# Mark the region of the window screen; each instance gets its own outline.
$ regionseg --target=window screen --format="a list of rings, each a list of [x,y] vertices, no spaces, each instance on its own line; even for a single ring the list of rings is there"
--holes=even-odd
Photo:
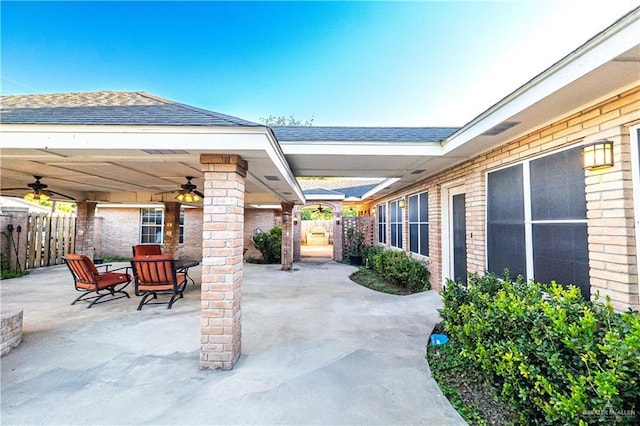
[[[513,276],[520,275],[526,276],[526,259],[524,209],[523,167],[521,164],[490,173],[487,178],[487,240],[488,270],[500,276],[506,267]]]
[[[531,206],[532,220],[561,220],[586,219],[585,179],[582,158],[582,148],[578,147],[531,161],[530,166],[531,198]]]

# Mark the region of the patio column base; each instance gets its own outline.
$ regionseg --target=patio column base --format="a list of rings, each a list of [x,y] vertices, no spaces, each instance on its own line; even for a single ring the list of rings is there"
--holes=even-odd
[[[241,314],[243,269],[244,199],[247,162],[237,155],[215,154],[203,154],[200,159],[204,176],[203,237],[202,281],[201,294],[201,336],[200,369],[214,369],[231,370],[241,356]]]

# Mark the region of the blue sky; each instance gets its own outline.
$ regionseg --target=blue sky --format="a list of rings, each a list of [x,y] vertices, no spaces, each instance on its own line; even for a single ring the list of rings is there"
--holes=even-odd
[[[636,1],[619,0],[597,1],[353,2],[1,2],[1,94],[19,94],[111,90],[145,92],[184,103],[256,121],[269,115],[294,115],[303,121],[314,117],[314,125],[423,126],[459,126],[467,122],[638,5]]]

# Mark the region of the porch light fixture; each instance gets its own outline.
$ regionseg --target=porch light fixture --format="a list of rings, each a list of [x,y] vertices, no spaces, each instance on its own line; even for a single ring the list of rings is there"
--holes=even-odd
[[[400,199],[398,203],[398,205],[402,210],[405,206],[405,201],[404,199]]]
[[[588,170],[597,170],[613,166],[613,142],[607,140],[601,139],[583,147],[583,160],[584,168]]]

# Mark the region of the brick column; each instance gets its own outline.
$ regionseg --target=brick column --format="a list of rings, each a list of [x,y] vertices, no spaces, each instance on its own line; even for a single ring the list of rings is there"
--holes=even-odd
[[[247,168],[247,162],[237,155],[203,154],[200,158],[204,175],[203,232],[201,306],[201,336],[200,369],[232,369],[241,355],[241,286],[243,278],[243,249],[245,180]]]
[[[343,227],[342,206],[342,202],[337,202],[332,205],[334,212],[332,219],[333,221],[333,260],[337,261],[339,262],[343,260],[344,253],[343,252]]]
[[[301,219],[300,214],[301,210],[301,206],[296,206],[293,210],[293,215],[292,219],[293,225],[292,224],[293,234],[293,261],[301,261]]]
[[[165,208],[164,213],[164,234],[163,253],[169,254],[173,254],[176,259],[178,258],[179,240],[179,228],[180,208],[181,204],[178,202],[165,202],[164,205]]]
[[[282,270],[287,271],[291,270],[293,265],[293,221],[292,212],[294,205],[293,203],[281,202],[282,210],[282,234],[281,257]]]
[[[622,312],[629,308],[636,309],[640,306],[638,290],[638,275],[635,250],[635,233],[630,141],[627,130],[621,129],[622,135],[606,138],[614,142],[614,166],[603,170],[585,171],[588,230],[589,258],[591,293],[599,292],[602,298],[609,296],[615,309]]]
[[[97,202],[85,201],[77,201],[77,225],[75,251],[79,254],[83,254],[93,260],[95,250],[93,238],[94,236],[94,223],[96,206]]]

